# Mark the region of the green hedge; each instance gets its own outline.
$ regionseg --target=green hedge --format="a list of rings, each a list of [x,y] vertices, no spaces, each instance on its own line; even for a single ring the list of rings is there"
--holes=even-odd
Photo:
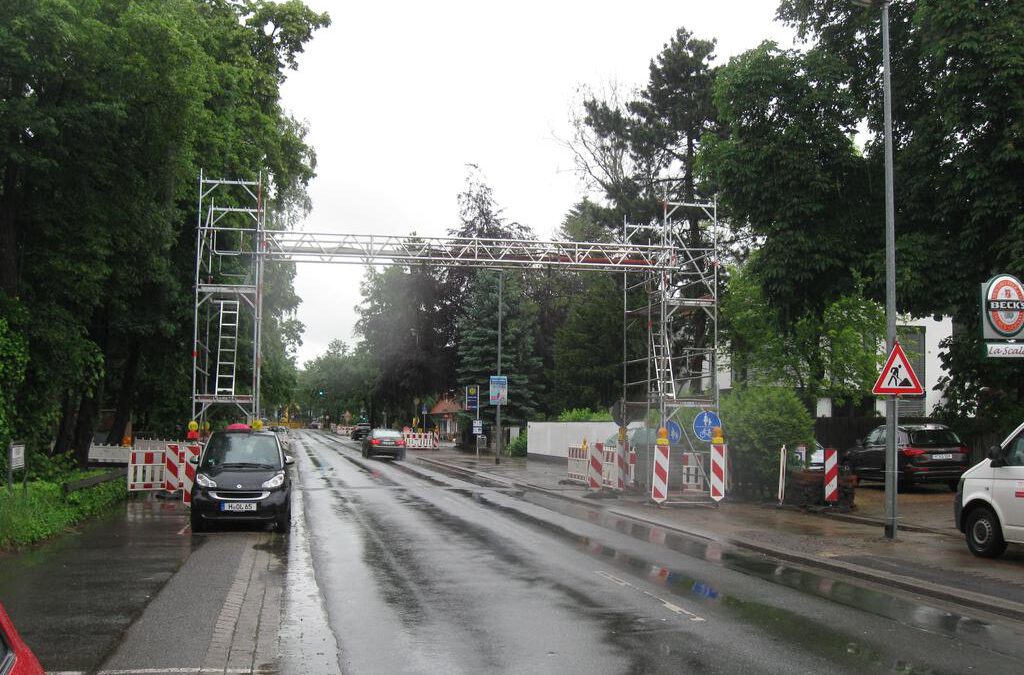
[[[0,489],[0,549],[11,549],[37,542],[58,534],[74,524],[104,511],[112,505],[125,500],[128,495],[125,480],[119,479],[63,495],[61,482],[34,481],[27,484],[27,490],[23,490],[22,484],[15,484],[13,491],[4,486]],[[66,477],[66,481],[89,477],[103,472],[82,472]]]

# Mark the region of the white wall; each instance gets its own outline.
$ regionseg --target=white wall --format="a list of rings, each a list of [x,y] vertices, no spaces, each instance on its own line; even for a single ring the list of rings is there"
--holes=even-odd
[[[921,379],[921,383],[925,391],[925,415],[930,416],[937,405],[943,401],[945,395],[941,390],[933,390],[941,377],[947,375],[947,371],[943,368],[940,359],[940,342],[951,336],[952,332],[952,318],[947,316],[936,322],[933,318],[911,319],[901,318],[897,325],[920,326],[925,326],[925,374]],[[885,401],[887,397],[876,397],[876,409],[884,418],[885,412]]]
[[[527,451],[529,455],[540,455],[553,457],[568,458],[568,445],[579,445],[584,438],[588,443],[603,442],[617,434],[618,426],[613,422],[528,422]]]

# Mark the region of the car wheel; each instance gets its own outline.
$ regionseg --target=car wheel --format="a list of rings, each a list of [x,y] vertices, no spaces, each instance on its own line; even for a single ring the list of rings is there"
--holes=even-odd
[[[859,483],[859,477],[853,464],[846,460],[842,466],[842,472],[849,476],[853,482],[854,486],[857,486]]]
[[[407,451],[403,450],[396,455],[396,460],[404,461],[406,457],[406,452]]]
[[[206,525],[202,518],[194,508],[190,512],[190,526],[193,533],[198,533],[206,531]]]
[[[997,557],[1005,551],[1006,543],[1002,535],[1001,528],[998,518],[988,506],[980,506],[971,511],[966,524],[967,545],[971,552],[977,556],[987,558]]]
[[[284,534],[289,532],[291,520],[290,511],[290,507],[276,519],[274,529],[276,532]]]

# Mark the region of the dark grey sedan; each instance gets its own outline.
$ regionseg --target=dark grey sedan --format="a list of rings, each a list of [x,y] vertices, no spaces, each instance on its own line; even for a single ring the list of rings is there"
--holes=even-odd
[[[406,453],[406,445],[401,433],[394,429],[373,429],[362,441],[362,457],[367,458],[382,455],[389,456],[397,460],[404,460]]]

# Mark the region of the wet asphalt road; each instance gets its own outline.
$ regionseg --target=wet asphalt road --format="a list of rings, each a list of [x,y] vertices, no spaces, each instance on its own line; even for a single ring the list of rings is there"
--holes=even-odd
[[[1024,627],[1009,620],[972,618],[887,589],[835,579],[615,516],[598,508],[441,474],[418,463],[362,459],[355,443],[312,431],[290,434],[296,465],[292,531],[288,537],[249,527],[192,536],[180,506],[152,500],[130,502],[127,508],[30,552],[0,558],[0,598],[49,672],[110,674],[207,672],[308,674],[347,673],[925,673],[1024,672]]]
[[[1019,625],[984,622],[944,611],[876,589],[853,586],[757,558],[735,556],[699,542],[669,544],[665,535],[624,522],[608,522],[597,512],[435,474],[415,464],[361,459],[355,444],[317,433],[293,434],[293,453],[298,460],[310,543],[310,566],[337,651],[337,667],[326,663],[324,672],[371,673],[633,673],[1012,672],[1024,670]],[[284,640],[281,665],[286,673],[294,651],[302,649]],[[285,611],[284,628],[299,617]]]

